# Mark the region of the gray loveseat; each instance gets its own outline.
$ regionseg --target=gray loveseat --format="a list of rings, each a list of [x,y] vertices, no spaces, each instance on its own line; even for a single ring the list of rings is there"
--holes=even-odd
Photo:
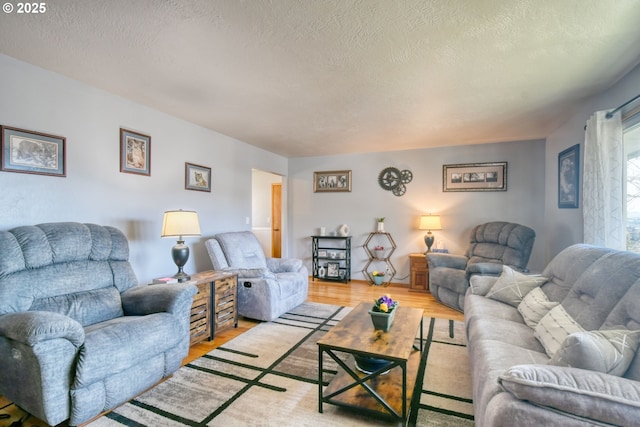
[[[67,223],[51,223],[16,228],[0,233],[0,393],[28,412],[54,426],[68,419],[71,426],[81,424],[131,399],[177,370],[188,353],[190,308],[197,289],[191,285],[139,285],[128,261],[129,252],[127,238],[118,229],[91,224]]]
[[[640,425],[640,356],[636,355],[640,332],[640,255],[580,244],[569,247],[557,255],[544,270],[541,277],[517,277],[514,285],[501,277],[473,276],[465,302],[465,318],[472,375],[475,421],[477,426],[547,426]]]

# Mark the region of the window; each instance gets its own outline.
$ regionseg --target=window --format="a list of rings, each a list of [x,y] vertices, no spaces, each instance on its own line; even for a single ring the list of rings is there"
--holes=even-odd
[[[623,138],[625,158],[626,159],[625,170],[626,198],[625,212],[627,235],[627,250],[636,252],[640,252],[640,108],[636,108],[635,110],[627,114],[623,114]]]

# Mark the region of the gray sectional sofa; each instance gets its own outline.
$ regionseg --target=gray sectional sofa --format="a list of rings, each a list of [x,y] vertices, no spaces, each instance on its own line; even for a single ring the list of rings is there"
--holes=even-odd
[[[477,426],[547,426],[640,425],[640,356],[636,356],[640,335],[640,254],[578,244],[565,249],[552,260],[539,277],[525,277],[519,273],[497,277],[473,276],[465,300],[465,318],[472,375],[475,421]]]
[[[68,419],[68,425],[79,425],[131,399],[178,369],[189,350],[189,325],[191,304],[197,289],[192,285],[139,285],[128,259],[129,249],[126,237],[117,228],[77,223],[49,223],[0,231],[0,393],[26,411],[54,426]]]

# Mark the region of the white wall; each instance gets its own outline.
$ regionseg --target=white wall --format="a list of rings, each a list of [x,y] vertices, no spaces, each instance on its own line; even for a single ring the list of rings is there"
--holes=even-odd
[[[469,234],[473,226],[489,221],[502,220],[528,225],[536,231],[537,237],[530,263],[532,269],[538,270],[544,267],[544,223],[543,219],[545,144],[543,140],[528,141],[364,154],[291,159],[289,165],[291,241],[292,252],[304,259],[307,266],[311,268],[311,235],[316,233],[321,225],[331,232],[344,222],[350,226],[352,237],[352,278],[363,279],[362,271],[367,260],[363,245],[369,233],[376,230],[375,217],[386,217],[385,228],[392,236],[398,247],[391,260],[398,273],[394,281],[408,283],[409,268],[408,253],[425,251],[424,232],[417,229],[420,215],[431,212],[441,214],[443,230],[435,232],[436,241],[440,240],[451,253],[463,254],[469,241]],[[508,161],[507,192],[442,192],[442,165],[447,164]],[[340,193],[313,193],[313,171],[352,170],[352,192]],[[390,166],[413,172],[413,181],[408,184],[406,193],[400,198],[378,186],[378,175],[384,168]]]
[[[640,67],[639,65],[610,89],[584,102],[569,120],[547,137],[546,160],[546,189],[544,202],[545,206],[545,224],[544,228],[547,238],[545,242],[545,258],[549,260],[566,247],[583,241],[582,184],[580,189],[579,209],[559,209],[557,201],[558,175],[558,154],[564,150],[576,144],[580,144],[581,164],[580,178],[582,182],[584,146],[584,127],[589,117],[596,111],[613,109],[640,94]]]
[[[251,184],[253,167],[287,175],[287,159],[217,133],[175,118],[37,67],[0,55],[0,124],[67,137],[66,161],[67,178],[0,172],[0,229],[6,230],[16,226],[61,221],[74,221],[116,226],[124,231],[130,242],[130,259],[140,281],[147,281],[154,277],[175,273],[176,268],[169,254],[175,240],[160,238],[163,211],[174,209],[192,209],[198,211],[203,237],[186,239],[191,248],[191,257],[184,270],[188,272],[210,269],[211,265],[203,241],[217,232],[250,229],[244,218],[251,217]],[[120,126],[151,135],[151,177],[119,173],[119,130]],[[212,167],[212,193],[184,190],[185,161]]]

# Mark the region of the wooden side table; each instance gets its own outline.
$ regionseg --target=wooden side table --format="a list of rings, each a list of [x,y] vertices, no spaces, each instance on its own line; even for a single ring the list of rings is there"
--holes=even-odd
[[[215,333],[238,325],[237,298],[237,274],[210,270],[190,275],[192,279],[184,283],[194,284],[198,288],[198,292],[194,297],[194,301],[192,305],[190,322],[191,346],[206,339],[210,341],[214,338]]]
[[[424,253],[413,253],[409,254],[410,262],[410,291],[419,292],[429,292],[429,275],[428,264]]]

